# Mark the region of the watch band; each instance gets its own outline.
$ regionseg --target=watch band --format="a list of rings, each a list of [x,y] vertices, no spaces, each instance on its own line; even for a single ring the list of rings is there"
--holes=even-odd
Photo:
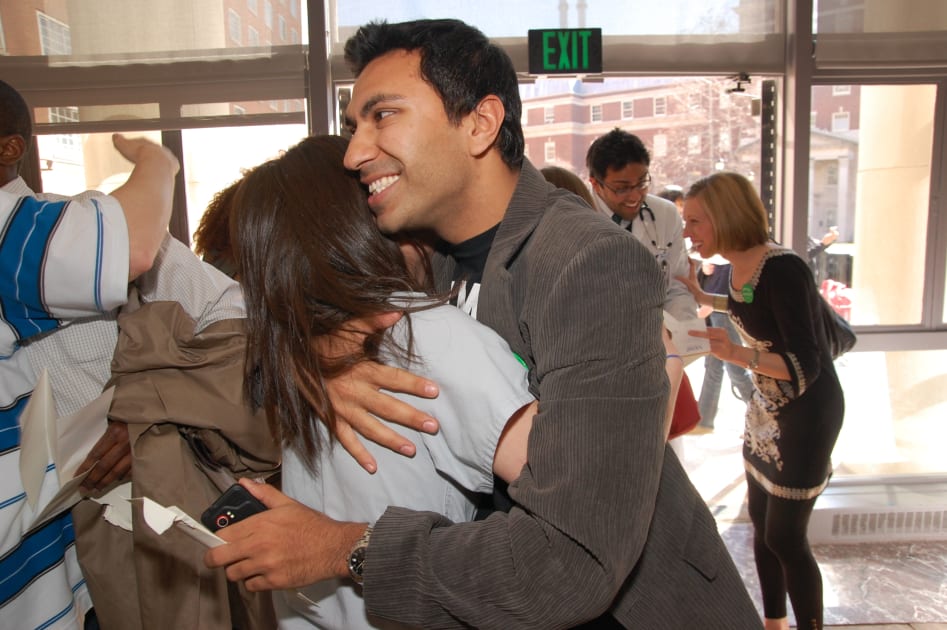
[[[373,526],[368,526],[360,538],[354,545],[349,553],[348,564],[348,568],[351,579],[357,584],[361,585],[363,582],[363,576],[366,552],[373,529]]]
[[[753,353],[751,360],[747,364],[747,368],[754,371],[759,367],[760,355],[760,351],[758,348],[754,348]]]

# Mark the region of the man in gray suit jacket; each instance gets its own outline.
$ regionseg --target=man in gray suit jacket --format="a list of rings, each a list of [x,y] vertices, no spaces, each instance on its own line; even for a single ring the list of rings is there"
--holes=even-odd
[[[453,19],[363,26],[346,45],[346,56],[358,76],[346,116],[353,136],[344,162],[361,173],[379,228],[386,233],[429,229],[442,240],[435,264],[440,289],[463,280],[462,301],[482,321],[500,333],[529,367],[531,389],[541,402],[529,439],[527,465],[508,491],[516,505],[477,522],[453,524],[440,515],[390,507],[375,524],[337,522],[304,508],[286,525],[306,530],[306,545],[297,545],[279,561],[226,562],[230,579],[247,579],[248,589],[288,588],[332,577],[350,577],[362,583],[367,614],[421,627],[568,628],[593,620],[589,627],[747,629],[763,626],[722,541],[713,518],[665,440],[663,422],[668,393],[661,330],[665,283],[652,256],[631,236],[563,190],[554,187],[525,159],[517,78],[509,58],[477,30]],[[268,487],[257,495],[274,506],[286,504]]]

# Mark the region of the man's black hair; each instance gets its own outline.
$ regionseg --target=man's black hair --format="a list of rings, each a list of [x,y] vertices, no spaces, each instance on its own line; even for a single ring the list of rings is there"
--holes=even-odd
[[[603,181],[608,170],[620,170],[629,164],[643,164],[650,167],[650,154],[642,141],[635,135],[616,127],[611,131],[595,140],[588,149],[586,159],[586,166],[591,177]]]
[[[396,50],[418,51],[420,55],[420,70],[422,76],[440,96],[449,121],[456,125],[487,95],[496,95],[504,105],[505,115],[496,142],[504,162],[511,168],[517,168],[522,164],[525,144],[521,123],[522,108],[516,73],[511,60],[501,48],[493,43],[479,30],[459,20],[437,19],[396,23],[372,22],[361,27],[346,43],[344,51],[346,60],[357,77],[372,60]]]

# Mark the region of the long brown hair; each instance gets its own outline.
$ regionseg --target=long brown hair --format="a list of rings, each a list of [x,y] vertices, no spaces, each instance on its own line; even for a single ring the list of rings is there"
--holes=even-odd
[[[377,360],[383,343],[386,349],[410,357],[410,334],[407,348],[397,347],[386,330],[369,334],[358,350],[328,356],[326,340],[334,333],[345,331],[349,320],[395,311],[410,311],[403,302],[392,298],[394,292],[421,289],[410,273],[398,245],[379,233],[366,200],[366,193],[354,173],[344,169],[342,161],[348,140],[337,136],[309,136],[278,158],[263,164],[248,173],[234,196],[230,225],[231,239],[247,304],[247,393],[265,409],[272,429],[284,445],[293,448],[313,467],[316,454],[324,447],[315,423],[322,419],[333,436],[336,418],[323,380],[340,374],[361,360]]]

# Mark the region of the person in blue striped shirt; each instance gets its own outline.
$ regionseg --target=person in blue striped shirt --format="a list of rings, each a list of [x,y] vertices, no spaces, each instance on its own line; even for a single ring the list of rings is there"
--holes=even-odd
[[[68,510],[36,522],[42,507],[60,488],[54,463],[49,460],[37,497],[27,497],[20,471],[20,418],[36,384],[36,373],[29,354],[30,344],[63,329],[68,324],[117,308],[126,301],[128,282],[150,268],[165,236],[170,214],[174,177],[180,165],[168,150],[146,140],[114,135],[114,147],[135,166],[127,182],[110,195],[99,194],[73,199],[52,195],[34,195],[19,174],[19,167],[32,141],[32,117],[24,99],[12,86],[0,81],[0,628],[82,629],[91,602],[76,557],[74,528]]]

